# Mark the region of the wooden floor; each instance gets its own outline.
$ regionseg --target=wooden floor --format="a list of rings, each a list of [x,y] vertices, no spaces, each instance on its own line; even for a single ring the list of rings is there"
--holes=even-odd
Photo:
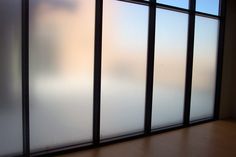
[[[76,153],[65,155],[59,157],[236,157],[236,121],[217,121],[182,129],[160,134],[148,137],[116,144],[111,145],[89,150],[81,151]]]

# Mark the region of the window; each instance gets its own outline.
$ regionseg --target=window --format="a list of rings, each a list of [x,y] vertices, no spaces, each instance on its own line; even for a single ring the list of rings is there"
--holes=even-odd
[[[102,66],[101,99],[101,138],[107,138],[126,134],[134,132],[144,131],[145,94],[146,72],[147,45],[148,25],[148,7],[144,6],[116,1],[104,0],[103,32]]]
[[[30,58],[29,62],[30,70],[30,128],[31,150],[36,151],[48,148],[52,148],[67,145],[92,141],[93,115],[93,87],[94,33],[94,25],[95,5],[94,0],[52,1],[41,1],[31,0],[30,11]]]
[[[212,118],[214,113],[215,89],[216,80],[217,58],[217,53],[218,31],[218,27],[219,25],[218,20],[197,16],[196,15],[195,30],[195,37],[194,41],[195,41],[194,49],[193,72],[192,88],[191,105],[191,111],[190,118],[191,116],[191,121],[201,119],[208,118]]]
[[[157,0],[157,3],[159,3],[172,6],[183,8],[186,8],[186,10],[189,6],[189,0]]]
[[[83,148],[141,136],[168,130],[173,128],[190,126],[198,122],[204,122],[217,119],[219,105],[216,95],[220,95],[220,74],[223,51],[222,46],[225,5],[225,0],[114,0],[1,0],[0,5],[0,19],[1,23],[0,28],[0,70],[1,74],[0,85],[0,145],[0,156],[9,156],[52,155],[61,151],[77,148]]]
[[[0,28],[1,33],[0,40],[0,71],[1,75],[0,82],[0,137],[0,156],[17,155],[22,154],[23,150],[22,123],[22,101],[21,72],[21,10],[21,0],[8,1],[10,0],[1,0],[0,5],[0,9],[2,13],[0,15],[0,19],[1,23]],[[8,9],[12,7],[14,9]]]
[[[219,14],[219,0],[196,0],[196,9],[197,11],[210,14],[217,15]]]
[[[182,124],[183,122],[184,101],[185,85],[186,62],[187,46],[188,18],[188,14],[173,11],[169,11],[164,9],[157,9],[156,24],[156,33],[155,56],[155,62],[153,94],[152,124],[152,129],[178,124]]]

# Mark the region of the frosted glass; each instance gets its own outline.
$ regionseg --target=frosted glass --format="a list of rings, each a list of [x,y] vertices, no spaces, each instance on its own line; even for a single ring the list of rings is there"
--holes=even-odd
[[[196,10],[202,12],[211,14],[218,15],[219,11],[219,0],[196,0]]]
[[[9,156],[18,155],[22,153],[22,102],[21,95],[22,97],[21,89],[22,91],[21,84],[21,0],[1,0],[0,3],[0,40],[0,156]]]
[[[55,147],[91,141],[92,137],[93,91],[93,77],[94,43],[95,0],[31,0],[30,3],[30,123],[31,151],[54,148]]]
[[[193,66],[192,90],[191,103],[191,112],[190,117],[191,121],[204,118],[208,118],[213,116],[214,106],[215,84],[216,78],[217,52],[218,30],[218,20],[202,17],[196,16],[195,33],[194,55]]]
[[[161,9],[157,9],[156,26],[156,33],[155,54],[154,77],[153,99],[152,120],[152,128],[158,128],[181,123],[183,122],[184,96],[185,90],[186,57],[187,47],[188,18],[187,14],[170,11]]]
[[[140,5],[108,0],[104,0],[103,40],[102,53],[103,53],[102,60],[102,76],[101,105],[101,138],[105,138],[117,136],[144,130],[144,119],[145,97],[146,71],[147,49],[147,39],[148,17],[148,7]]]
[[[189,8],[189,0],[157,0],[157,3],[160,3],[173,6],[183,8],[187,8],[185,9]]]

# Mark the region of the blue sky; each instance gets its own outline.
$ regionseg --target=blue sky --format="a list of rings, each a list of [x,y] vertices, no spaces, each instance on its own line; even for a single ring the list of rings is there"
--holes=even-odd
[[[209,1],[205,0],[195,0],[197,1],[196,10],[202,12],[208,13],[216,15],[218,15],[219,5],[219,0],[207,0]]]
[[[161,3],[175,6],[183,8],[188,8],[189,4],[189,1],[188,3],[189,0],[157,0],[158,3]]]
[[[199,11],[212,14],[217,15],[218,13],[219,4],[219,0],[196,0],[196,10]],[[189,4],[189,0],[157,0],[158,3],[161,3],[170,5],[179,7],[184,8],[188,8]]]

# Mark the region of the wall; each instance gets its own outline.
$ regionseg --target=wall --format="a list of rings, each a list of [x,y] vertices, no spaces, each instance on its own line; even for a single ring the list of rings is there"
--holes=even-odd
[[[227,3],[226,23],[225,34],[225,39],[224,56],[223,75],[222,86],[221,103],[221,107],[220,116],[222,119],[227,118],[232,118],[232,117],[236,118],[236,81],[235,83],[236,77],[236,61],[235,63],[236,55],[236,29],[235,31],[236,25],[236,1],[234,0],[228,0]]]

